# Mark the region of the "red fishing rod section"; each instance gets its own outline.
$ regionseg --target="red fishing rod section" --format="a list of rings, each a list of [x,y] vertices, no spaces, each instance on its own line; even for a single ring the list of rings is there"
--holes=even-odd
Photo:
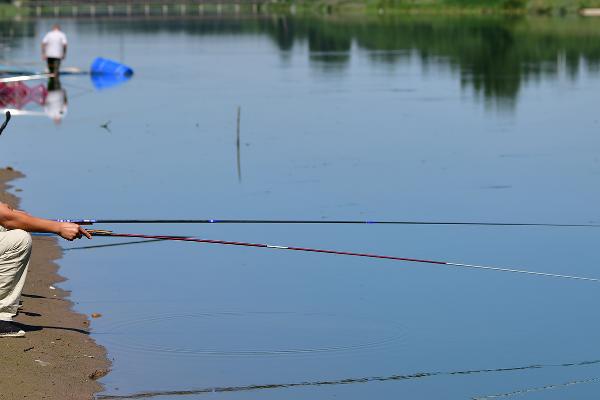
[[[588,281],[600,282],[600,279],[587,277],[541,272],[510,268],[450,262],[392,256],[364,253],[312,248],[255,243],[208,239],[180,236],[169,236],[121,233],[115,233],[111,231],[101,230],[88,230],[92,235],[99,236],[152,239],[212,244],[274,249],[294,251],[318,253],[378,259],[382,259],[415,263],[422,263],[464,268],[525,274],[529,275]]]

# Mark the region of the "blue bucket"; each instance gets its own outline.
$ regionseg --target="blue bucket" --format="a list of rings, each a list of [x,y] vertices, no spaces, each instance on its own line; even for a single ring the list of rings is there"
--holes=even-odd
[[[94,60],[91,66],[90,71],[92,75],[106,75],[125,76],[129,76],[133,75],[133,70],[129,67],[125,65],[112,60],[107,59],[99,57]]]

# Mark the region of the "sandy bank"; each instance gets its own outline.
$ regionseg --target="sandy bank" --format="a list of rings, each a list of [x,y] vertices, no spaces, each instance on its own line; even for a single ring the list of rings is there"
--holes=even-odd
[[[29,399],[91,399],[95,393],[102,389],[101,385],[93,379],[104,373],[110,366],[105,349],[95,343],[88,334],[89,321],[85,315],[76,313],[71,309],[72,303],[66,299],[71,292],[49,288],[66,279],[58,275],[58,266],[55,262],[63,255],[57,239],[50,237],[35,237],[30,267],[24,291],[22,311],[16,320],[27,326],[27,334],[25,338],[0,338],[0,400]],[[11,180],[23,177],[20,173],[7,169],[0,169],[0,201],[17,207],[19,199],[7,192]]]

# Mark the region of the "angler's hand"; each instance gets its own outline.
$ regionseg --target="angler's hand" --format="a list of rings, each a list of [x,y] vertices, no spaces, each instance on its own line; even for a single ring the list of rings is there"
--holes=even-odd
[[[72,240],[82,238],[82,236],[86,236],[88,239],[92,239],[92,235],[83,228],[77,224],[73,223],[61,223],[58,233],[60,236],[67,240],[72,241]]]

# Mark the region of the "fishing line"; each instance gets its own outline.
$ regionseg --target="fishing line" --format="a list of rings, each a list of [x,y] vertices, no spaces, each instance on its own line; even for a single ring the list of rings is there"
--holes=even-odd
[[[88,230],[92,235],[99,236],[150,239],[157,239],[200,243],[250,247],[281,250],[295,251],[360,257],[417,263],[422,263],[469,269],[473,269],[524,274],[535,276],[553,277],[554,278],[600,282],[600,278],[583,277],[579,276],[542,272],[511,268],[451,262],[391,256],[375,254],[322,249],[290,246],[273,245],[258,243],[242,242],[196,238],[192,237],[151,235],[122,233],[113,233],[112,231],[100,230]]]
[[[61,249],[64,251],[83,250],[103,248],[112,247],[122,246],[136,244],[140,244],[157,242],[164,241],[163,239],[150,239],[146,240],[140,240],[117,243],[99,245],[79,246],[74,246]]]
[[[600,224],[589,223],[583,224],[539,223],[486,222],[482,222],[424,221],[406,221],[384,220],[315,220],[273,219],[58,219],[57,222],[70,222],[82,225],[88,225],[104,223],[109,224],[361,224],[408,225],[445,225],[468,226],[491,226],[524,227],[576,227],[599,228]]]

